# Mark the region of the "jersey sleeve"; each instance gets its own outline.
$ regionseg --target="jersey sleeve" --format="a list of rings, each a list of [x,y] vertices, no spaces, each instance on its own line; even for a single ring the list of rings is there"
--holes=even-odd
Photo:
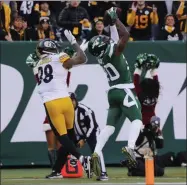
[[[110,57],[108,58],[112,58],[113,54],[114,56],[116,46],[118,45],[114,43],[110,44],[110,47],[108,48],[107,55]]]
[[[63,63],[69,59],[70,59],[70,56],[69,55],[65,53],[61,53],[59,57],[59,61],[62,63]]]

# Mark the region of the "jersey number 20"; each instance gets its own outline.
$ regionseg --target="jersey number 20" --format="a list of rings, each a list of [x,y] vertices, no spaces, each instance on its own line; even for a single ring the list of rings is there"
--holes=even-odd
[[[42,82],[47,83],[49,83],[53,78],[53,70],[52,66],[48,64],[49,65],[47,65],[43,68],[44,67],[39,67],[38,70],[38,80],[39,78],[38,84],[39,86]]]

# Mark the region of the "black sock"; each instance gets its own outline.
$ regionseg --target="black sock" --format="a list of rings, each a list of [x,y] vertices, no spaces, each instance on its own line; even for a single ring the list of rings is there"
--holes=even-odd
[[[67,131],[69,139],[72,140],[75,145],[76,145],[77,141],[74,129],[73,127],[72,129],[68,129]]]
[[[63,135],[58,138],[60,142],[62,145],[63,147],[64,145],[65,150],[69,152],[69,153],[73,155],[78,159],[79,159],[81,155],[77,150],[74,144],[73,145],[73,141],[69,139],[68,135],[66,134],[67,135]]]
[[[67,161],[67,157],[69,153],[67,152],[63,146],[61,146],[58,151],[57,154],[57,161],[56,159],[55,163],[53,167],[53,171],[58,172],[56,173],[61,173],[61,170],[66,163]]]
[[[48,150],[48,156],[50,163],[51,167],[53,168],[54,165],[57,158],[56,154],[56,150]]]

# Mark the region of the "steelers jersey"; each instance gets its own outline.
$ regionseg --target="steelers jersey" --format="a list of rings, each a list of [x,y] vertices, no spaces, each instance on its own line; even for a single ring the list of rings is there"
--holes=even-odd
[[[38,62],[37,67],[36,65],[38,76],[37,74],[38,80],[38,92],[40,95],[43,101],[43,103],[57,99],[67,97],[69,96],[67,82],[68,73],[68,69],[63,68],[63,62],[67,61],[70,57],[65,53],[61,52],[63,53],[50,55],[45,56]]]
[[[131,28],[130,32],[131,36],[134,40],[149,40],[150,37],[151,39],[151,24],[152,26],[151,19],[151,15],[152,11],[153,11],[151,7],[146,6],[146,7],[141,10],[139,9],[137,9],[135,17],[135,21],[132,27]],[[132,11],[132,9],[130,9],[129,12],[130,14]]]

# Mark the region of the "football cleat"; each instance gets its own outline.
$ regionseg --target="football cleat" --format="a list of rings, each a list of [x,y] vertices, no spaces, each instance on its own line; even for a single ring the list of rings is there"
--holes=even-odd
[[[123,147],[122,149],[122,153],[124,153],[128,158],[128,162],[130,166],[136,168],[137,164],[136,158],[135,155],[135,151],[132,149],[128,147]]]
[[[102,172],[100,176],[98,178],[97,176],[97,181],[108,181],[108,176],[106,172]]]
[[[53,172],[45,177],[48,179],[59,179],[63,178],[62,174],[54,171],[51,171]]]
[[[101,171],[100,162],[99,156],[96,152],[92,154],[92,160],[91,158],[92,164],[92,170],[95,174],[95,175],[99,177],[101,175]]]
[[[91,157],[87,156],[88,157],[84,157],[83,164],[82,163],[85,173],[86,171],[87,177],[88,178],[92,178],[91,165]]]

